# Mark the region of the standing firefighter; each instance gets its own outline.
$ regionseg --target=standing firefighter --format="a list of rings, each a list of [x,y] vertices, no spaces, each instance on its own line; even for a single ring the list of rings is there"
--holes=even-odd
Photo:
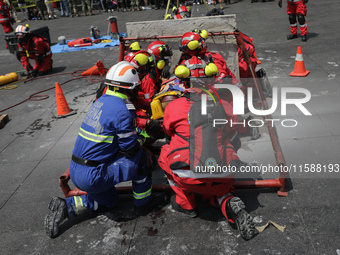
[[[18,37],[17,56],[18,59],[21,63],[26,71],[25,74],[28,75],[38,76],[48,74],[52,69],[52,54],[49,43],[46,38],[42,37],[42,36],[29,33],[29,29],[28,25],[24,26],[20,25],[16,28],[15,33]],[[33,59],[35,62],[34,67],[31,66],[29,59]]]
[[[6,34],[12,32],[13,30],[11,23],[12,19],[10,15],[10,13],[9,8],[7,4],[2,1],[4,0],[0,0],[0,23],[3,27],[4,31]]]
[[[80,210],[100,211],[113,208],[118,204],[119,200],[115,185],[119,183],[132,180],[133,196],[136,215],[143,215],[164,205],[167,201],[166,195],[162,193],[158,196],[153,196],[151,192],[151,173],[152,167],[149,163],[147,152],[141,148],[142,138],[136,131],[135,123],[136,115],[135,108],[130,99],[134,98],[140,82],[136,69],[126,61],[122,61],[110,68],[106,76],[107,89],[105,94],[98,98],[89,110],[81,126],[75,145],[70,166],[70,177],[76,187],[86,192],[89,195],[75,196],[64,199],[56,197],[52,198],[49,204],[50,213],[45,216],[45,229],[48,236],[53,238],[58,235],[59,226],[64,219],[73,217],[79,214]]]
[[[288,41],[289,40],[297,38],[297,19],[299,23],[303,43],[307,41],[307,23],[305,19],[305,17],[307,14],[307,9],[306,4],[309,0],[287,0],[287,13],[289,17],[290,26],[291,32],[291,34],[287,36]],[[282,8],[282,0],[279,0],[278,3],[279,7]]]

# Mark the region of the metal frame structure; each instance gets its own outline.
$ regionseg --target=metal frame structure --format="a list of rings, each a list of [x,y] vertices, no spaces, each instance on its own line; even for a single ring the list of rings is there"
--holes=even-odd
[[[277,194],[280,196],[287,196],[286,184],[289,177],[287,172],[280,171],[278,179],[254,180],[242,180],[234,182],[234,188],[273,188],[278,189]],[[242,38],[238,31],[233,32],[210,33],[209,36],[235,36],[237,44],[242,51],[253,80],[261,102],[262,110],[268,110],[268,104],[264,95],[262,87],[259,83],[255,70],[252,66],[248,51],[247,51]],[[276,159],[277,166],[282,166],[281,169],[286,165],[284,157],[275,127],[268,119],[272,119],[271,115],[264,116],[268,129],[272,145]],[[169,36],[136,37],[126,38],[120,37],[119,56],[119,61],[124,61],[124,53],[128,48],[130,41],[147,40],[159,40],[166,39],[181,38],[181,35],[167,35]],[[86,194],[86,193],[77,189],[71,190],[67,183],[70,180],[69,169],[60,178],[59,182],[62,190],[66,198],[67,197],[82,194]],[[172,191],[170,185],[166,184],[164,185],[153,185],[153,191]],[[126,187],[116,187],[118,193],[123,194],[132,193],[132,189],[131,185]]]

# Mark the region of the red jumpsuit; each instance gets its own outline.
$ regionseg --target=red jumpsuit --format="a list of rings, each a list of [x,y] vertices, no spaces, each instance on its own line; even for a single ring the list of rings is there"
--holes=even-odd
[[[189,142],[187,140],[190,136],[190,126],[188,120],[188,115],[192,103],[187,97],[182,97],[171,102],[165,109],[163,123],[164,132],[171,138],[170,144],[162,146],[160,156],[158,161],[161,168],[166,172],[169,183],[176,194],[176,201],[183,209],[190,210],[196,207],[195,197],[194,193],[202,194],[202,199],[210,201],[211,204],[216,206],[216,198],[222,209],[223,214],[228,218],[225,210],[226,201],[234,195],[230,193],[234,191],[233,185],[234,179],[234,174],[227,173],[226,175],[221,174],[219,178],[207,178],[207,174],[195,173],[190,170]],[[237,117],[232,114],[232,107],[227,101],[222,101],[223,106],[227,114],[227,119],[237,121]],[[227,145],[231,148],[226,149],[228,163],[240,160],[230,144]],[[229,138],[235,134],[235,130],[227,126],[226,131]],[[179,166],[178,161],[182,166],[179,170],[174,165]]]
[[[307,23],[305,20],[304,16],[308,15],[307,14],[307,10],[306,5],[303,0],[287,0],[287,14],[289,15],[291,34],[296,36],[297,32],[297,24],[296,17],[298,17],[298,19],[300,26],[301,36],[303,36],[307,35]]]
[[[12,32],[13,30],[10,20],[10,14],[8,5],[1,0],[0,1],[0,23],[3,27],[5,34]]]
[[[31,71],[32,69],[41,74],[47,74],[52,68],[52,53],[50,49],[50,46],[47,40],[39,36],[33,35],[28,33],[23,35],[19,37],[18,42],[18,48],[17,55],[19,60],[27,72]],[[29,58],[35,60],[35,63],[33,69],[29,62]]]

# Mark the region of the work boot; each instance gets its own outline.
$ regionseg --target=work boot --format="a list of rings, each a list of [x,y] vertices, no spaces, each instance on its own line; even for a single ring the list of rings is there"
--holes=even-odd
[[[59,226],[64,220],[64,219],[68,218],[68,214],[66,200],[58,197],[53,197],[49,203],[48,207],[50,210],[49,214],[47,214],[44,221],[44,225],[46,233],[50,238],[53,238],[57,236],[59,231]]]
[[[173,209],[177,211],[185,214],[192,218],[194,218],[198,216],[198,214],[195,209],[189,209],[191,210],[183,209],[176,201],[176,195],[173,195],[171,198],[171,204]]]
[[[253,238],[254,236],[258,234],[258,230],[256,229],[254,224],[253,219],[245,210],[245,206],[242,200],[238,197],[233,197],[227,200],[226,209],[228,217],[232,219],[235,223],[237,228],[240,233],[242,238],[245,240],[249,240]]]
[[[139,11],[141,11],[140,6],[138,4],[137,9]]]
[[[289,40],[294,39],[298,37],[297,34],[291,34],[287,36],[287,40]]]
[[[307,40],[307,36],[305,35],[303,36],[302,37],[302,42],[306,42]]]
[[[86,12],[82,13],[85,15],[83,16],[87,16]]]
[[[93,15],[92,11],[90,11],[89,14],[91,17]]]
[[[143,206],[135,206],[135,213],[139,216],[144,216],[152,212],[156,211],[160,209],[168,203],[168,198],[166,194],[164,193],[161,193],[157,194],[152,194],[153,197],[152,198],[150,201],[150,202]]]

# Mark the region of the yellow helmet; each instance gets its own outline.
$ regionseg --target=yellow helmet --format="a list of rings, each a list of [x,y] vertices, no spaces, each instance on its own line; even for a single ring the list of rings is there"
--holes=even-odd
[[[175,70],[175,75],[180,78],[188,78],[190,75],[190,71],[188,67],[187,69],[187,67],[183,65],[179,65]]]
[[[134,52],[141,50],[141,48],[139,42],[133,42],[129,47],[129,51]]]

